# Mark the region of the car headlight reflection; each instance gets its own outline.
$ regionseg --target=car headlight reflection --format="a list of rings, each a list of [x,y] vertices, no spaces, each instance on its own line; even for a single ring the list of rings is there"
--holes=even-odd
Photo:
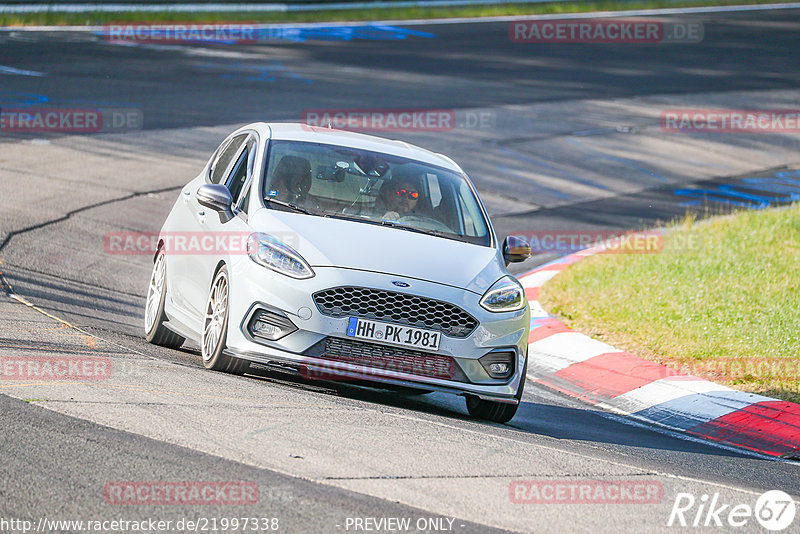
[[[524,290],[520,284],[510,276],[506,276],[495,283],[484,295],[480,301],[481,306],[487,310],[493,312],[504,312],[521,310],[526,306],[527,302],[525,297]]]
[[[248,236],[247,249],[249,257],[255,262],[282,274],[298,279],[305,279],[313,277],[315,273],[305,260],[293,249],[279,240],[269,235],[261,233],[255,233]]]

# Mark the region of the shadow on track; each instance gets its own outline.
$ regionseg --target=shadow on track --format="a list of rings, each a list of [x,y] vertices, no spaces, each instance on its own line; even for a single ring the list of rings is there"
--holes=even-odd
[[[446,417],[455,425],[469,424],[511,430],[522,434],[544,436],[561,440],[572,440],[589,443],[729,457],[752,457],[745,453],[739,453],[696,441],[685,440],[664,434],[644,425],[634,425],[626,423],[623,418],[575,403],[575,407],[523,400],[517,413],[510,423],[504,425],[477,420],[467,415],[463,400],[457,396],[443,393],[417,394],[339,382],[308,380],[296,375],[275,371],[260,366],[247,372],[249,376],[275,385],[294,388],[416,412],[416,416],[427,419],[429,415]],[[541,394],[536,385],[528,385],[525,398]],[[546,392],[550,397],[556,394]]]

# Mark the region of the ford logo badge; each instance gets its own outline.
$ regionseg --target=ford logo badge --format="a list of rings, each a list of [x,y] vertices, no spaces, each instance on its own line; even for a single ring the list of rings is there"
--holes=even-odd
[[[410,284],[407,283],[402,281],[392,281],[391,283],[396,286],[405,288],[410,287]]]

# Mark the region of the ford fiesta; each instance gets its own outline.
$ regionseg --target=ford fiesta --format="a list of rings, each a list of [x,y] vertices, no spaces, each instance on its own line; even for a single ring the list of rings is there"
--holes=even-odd
[[[413,393],[444,391],[464,396],[471,416],[506,423],[516,414],[525,381],[530,314],[523,288],[505,268],[509,263],[526,259],[531,251],[524,241],[511,237],[499,243],[484,208],[467,176],[450,158],[401,142],[306,125],[255,123],[235,131],[219,147],[198,176],[184,187],[161,230],[146,302],[145,334],[148,342],[177,349],[187,339],[199,343],[206,368],[240,374],[256,363],[327,380],[353,381]]]

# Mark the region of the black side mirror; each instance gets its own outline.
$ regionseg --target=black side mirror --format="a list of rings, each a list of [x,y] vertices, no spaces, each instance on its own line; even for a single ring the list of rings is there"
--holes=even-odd
[[[197,191],[196,197],[199,204],[218,212],[220,222],[224,224],[234,217],[232,210],[233,201],[230,192],[225,185],[218,184],[203,184]]]
[[[527,241],[521,237],[512,235],[505,238],[503,245],[503,255],[506,265],[517,262],[522,262],[528,259],[531,255],[531,248]]]

